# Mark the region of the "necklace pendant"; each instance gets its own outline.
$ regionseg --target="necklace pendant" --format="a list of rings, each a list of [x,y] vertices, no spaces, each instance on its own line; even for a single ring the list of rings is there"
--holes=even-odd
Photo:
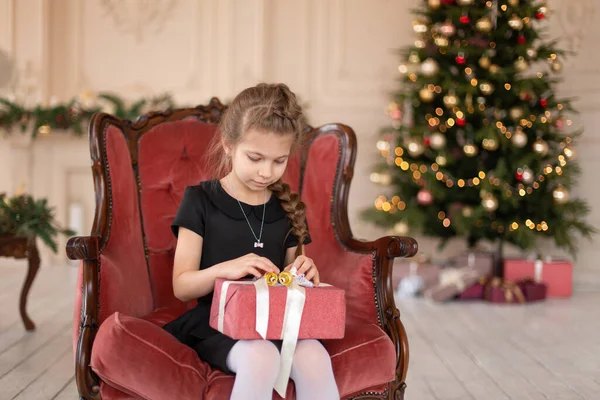
[[[264,248],[264,243],[260,242],[255,242],[254,245],[255,248],[260,247],[260,248]]]

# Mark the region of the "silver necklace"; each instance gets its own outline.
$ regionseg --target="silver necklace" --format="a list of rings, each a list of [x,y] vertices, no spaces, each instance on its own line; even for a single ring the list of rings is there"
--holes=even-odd
[[[266,188],[264,191],[263,210],[263,214],[261,224],[260,232],[258,238],[256,235],[242,206],[240,201],[234,197],[238,203],[243,214],[252,233],[252,234],[256,241],[254,244],[254,248],[264,248],[264,244],[261,241],[263,230],[265,216],[266,206]],[[228,176],[228,183],[231,191],[233,192],[233,188],[230,181],[230,176]]]

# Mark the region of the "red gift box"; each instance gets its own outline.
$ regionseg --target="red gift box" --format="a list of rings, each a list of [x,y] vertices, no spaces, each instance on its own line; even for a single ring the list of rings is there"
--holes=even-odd
[[[526,278],[521,280],[517,284],[521,289],[525,297],[527,302],[539,301],[545,299],[547,295],[547,285],[540,283],[535,282],[532,278]]]
[[[256,300],[257,290],[252,281],[228,281],[220,278],[216,280],[210,316],[210,326],[234,339],[263,339],[257,331],[257,317]],[[316,288],[304,287],[306,296],[301,318],[298,339],[336,339],[343,338],[345,333],[346,307],[344,290],[331,286],[320,286]],[[268,290],[268,326],[265,339],[277,340],[282,338],[282,331],[288,294],[288,288],[284,286],[270,286]],[[221,292],[225,282],[229,282],[224,300],[224,311],[222,321],[222,329],[219,329],[219,313],[221,302]]]
[[[515,282],[525,278],[532,278],[535,282],[547,284],[547,297],[570,297],[572,294],[572,264],[564,260],[545,262],[541,260],[532,261],[520,259],[510,259],[505,261],[504,266],[504,278]]]
[[[500,279],[501,278],[493,278],[486,286],[484,293],[485,300],[495,303],[525,303],[526,299],[520,287],[513,282]]]
[[[486,287],[487,279],[488,278],[484,277],[480,279],[480,281],[469,287],[463,292],[458,296],[458,299],[463,300],[480,300],[484,299],[485,285]]]

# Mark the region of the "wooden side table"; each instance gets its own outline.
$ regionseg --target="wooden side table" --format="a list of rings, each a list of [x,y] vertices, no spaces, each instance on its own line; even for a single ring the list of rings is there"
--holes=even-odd
[[[28,316],[26,310],[27,300],[30,289],[39,269],[40,262],[39,253],[36,244],[35,238],[31,239],[26,237],[19,237],[11,235],[0,235],[0,257],[9,257],[17,259],[28,259],[28,268],[27,275],[20,294],[19,308],[22,320],[27,331],[31,331],[35,329],[35,324]]]

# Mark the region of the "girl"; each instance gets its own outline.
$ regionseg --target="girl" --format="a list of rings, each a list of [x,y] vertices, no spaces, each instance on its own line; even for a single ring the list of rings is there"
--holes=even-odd
[[[235,376],[231,399],[271,399],[273,387],[279,370],[281,341],[249,340],[236,341],[209,327],[209,318],[215,278],[233,280],[296,268],[315,284],[319,285],[319,274],[313,260],[304,255],[303,246],[311,241],[306,225],[304,205],[281,179],[291,153],[302,141],[301,111],[294,94],[283,84],[260,84],[243,91],[235,98],[222,118],[219,137],[213,143],[211,153],[220,180],[205,181],[196,186],[187,187],[171,228],[178,240],[174,259],[173,286],[175,296],[183,302],[198,298],[197,306],[165,326],[166,330],[196,351],[201,359],[212,366]],[[297,400],[340,399],[333,375],[330,356],[318,340],[300,340],[297,344],[290,376],[295,382]]]

